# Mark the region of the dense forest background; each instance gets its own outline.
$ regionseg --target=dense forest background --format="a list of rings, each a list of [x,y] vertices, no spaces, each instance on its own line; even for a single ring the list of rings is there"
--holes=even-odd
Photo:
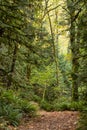
[[[0,124],[4,121],[5,125],[10,124],[14,125],[18,125],[21,118],[27,114],[31,117],[35,115],[35,112],[39,107],[48,111],[71,110],[78,110],[83,112],[84,119],[87,121],[87,115],[86,117],[87,111],[87,73],[87,0],[0,0]],[[80,130],[86,130],[87,126],[84,121],[83,125]]]

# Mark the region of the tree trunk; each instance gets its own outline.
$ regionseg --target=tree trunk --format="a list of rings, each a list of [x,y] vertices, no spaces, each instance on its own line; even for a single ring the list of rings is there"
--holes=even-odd
[[[58,58],[56,54],[55,43],[54,35],[53,30],[52,23],[48,9],[47,5],[47,1],[45,0],[46,9],[48,13],[47,12],[49,22],[51,35],[52,39],[52,43],[53,51],[54,58],[56,69],[56,77],[57,87],[59,85],[58,78],[58,64],[57,59],[58,61],[57,57]]]
[[[76,26],[74,20],[73,22],[73,18],[71,18],[71,25],[70,34],[71,46],[72,60],[72,100],[74,101],[78,101],[79,96],[78,95],[78,72],[79,66],[78,59],[76,58],[78,55],[78,48],[77,39],[76,32],[77,34],[76,30]]]
[[[13,57],[11,67],[10,72],[8,76],[7,89],[10,89],[10,87],[12,83],[12,78],[15,68],[16,58],[17,50],[18,48],[16,44],[15,44],[13,53]]]
[[[79,97],[78,91],[79,83],[78,85],[79,81],[78,83],[79,79],[79,73],[78,75],[79,69],[79,63],[77,57],[79,53],[78,37],[78,36],[77,32],[78,34],[77,24],[76,26],[76,21],[78,18],[78,16],[80,11],[77,12],[79,13],[76,13],[77,9],[77,7],[76,9],[74,4],[76,1],[74,0],[69,1],[71,0],[67,0],[67,7],[69,12],[70,20],[70,43],[72,58],[72,74],[71,72],[72,80],[72,101],[78,101]],[[74,5],[74,6],[70,6],[70,5]]]
[[[28,62],[27,67],[26,77],[28,82],[29,83],[31,72],[31,66]]]

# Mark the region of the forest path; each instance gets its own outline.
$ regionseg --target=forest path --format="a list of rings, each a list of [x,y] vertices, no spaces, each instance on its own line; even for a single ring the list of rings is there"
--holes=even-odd
[[[29,121],[29,118],[22,122],[22,123],[18,128],[17,130],[76,130],[77,123],[79,118],[79,112],[67,111],[60,112],[62,111],[58,112],[52,112],[40,111],[39,114],[41,116],[32,119],[32,120]]]

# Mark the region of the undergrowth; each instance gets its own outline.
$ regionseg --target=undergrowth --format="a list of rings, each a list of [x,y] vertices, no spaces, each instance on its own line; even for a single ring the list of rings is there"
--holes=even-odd
[[[56,102],[50,103],[46,101],[42,101],[40,104],[40,107],[45,110],[48,111],[63,111],[67,110],[72,111],[82,111],[84,109],[84,105],[83,102],[65,102],[67,101],[60,102]]]
[[[1,91],[0,96],[0,125],[5,123],[6,126],[6,124],[8,125],[12,125],[16,126],[19,125],[20,122],[24,115],[25,117],[26,113],[29,117],[35,116],[36,112],[38,108],[36,104],[32,103],[26,99],[20,98],[14,91],[10,90],[3,90],[5,91]]]

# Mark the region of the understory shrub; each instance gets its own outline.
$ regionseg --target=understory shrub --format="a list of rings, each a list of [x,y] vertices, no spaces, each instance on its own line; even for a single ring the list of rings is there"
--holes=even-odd
[[[30,101],[23,99],[17,96],[12,90],[7,90],[9,91],[4,90],[4,92],[3,90],[1,94],[0,92],[0,119],[4,119],[1,121],[5,120],[3,121],[8,123],[6,124],[10,124],[16,126],[20,123],[20,121],[25,114],[28,113],[26,114],[30,117],[35,116],[36,112],[37,108],[38,109],[37,105],[33,103],[34,104],[30,103]]]
[[[82,111],[84,106],[84,103],[80,101],[78,102],[72,102],[69,104],[70,110],[77,111]]]
[[[37,105],[33,103],[32,105],[32,102],[30,102],[26,100],[20,100],[22,101],[18,104],[20,104],[20,108],[23,114],[24,112],[26,114],[27,112],[27,116],[28,114],[31,118],[31,116],[35,116],[36,115],[36,111],[39,109]]]
[[[72,111],[82,111],[84,108],[84,103],[80,101],[81,102],[65,102],[67,101],[63,102],[56,102],[50,103],[46,101],[42,101],[40,104],[40,107],[45,110],[48,111],[63,111],[67,110]]]
[[[79,125],[77,129],[78,130],[87,130],[87,111],[83,111],[81,114],[80,118]],[[87,106],[86,105],[86,107],[87,107]]]
[[[31,91],[31,89],[26,89],[28,90],[24,89],[22,90],[20,90],[19,93],[19,97],[23,99],[25,99],[29,101],[33,100],[34,92]]]
[[[51,111],[53,109],[51,104],[46,101],[41,101],[40,106],[40,108],[46,110],[47,111]]]
[[[34,101],[38,103],[42,102],[41,101],[41,97],[37,96],[38,95],[33,95],[33,101]]]
[[[53,105],[53,110],[58,111],[70,110],[71,111],[82,111],[84,107],[83,108],[83,103],[81,102],[70,102],[72,103],[66,102],[60,102],[62,103],[59,102],[54,104]]]
[[[22,112],[21,114],[20,109],[15,109],[13,105],[11,104],[4,105],[0,104],[0,117],[2,117],[7,123],[15,126],[18,125],[22,117]]]
[[[70,108],[69,109],[69,104],[63,102],[61,103],[57,103],[53,105],[53,110],[56,111],[60,111],[69,110]]]

